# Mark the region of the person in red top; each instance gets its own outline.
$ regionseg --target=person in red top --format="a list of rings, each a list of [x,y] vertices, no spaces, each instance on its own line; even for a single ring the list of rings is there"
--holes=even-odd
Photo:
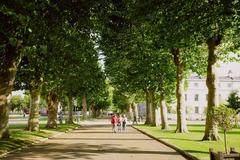
[[[117,132],[117,128],[118,118],[116,115],[117,114],[113,114],[111,118],[112,129],[115,134]]]

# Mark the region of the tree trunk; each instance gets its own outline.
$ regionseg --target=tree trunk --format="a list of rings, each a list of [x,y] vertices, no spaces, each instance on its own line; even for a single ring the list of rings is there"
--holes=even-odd
[[[132,104],[129,104],[128,107],[129,119],[133,121],[133,108]]]
[[[57,119],[58,107],[59,101],[58,103],[57,95],[53,92],[49,92],[49,94],[47,96],[48,112],[48,119],[47,123],[46,128],[57,128]]]
[[[217,125],[215,124],[211,113],[213,112],[214,108],[214,107],[218,106],[217,79],[216,73],[216,69],[215,65],[217,61],[217,57],[215,51],[216,46],[219,45],[222,37],[219,35],[212,38],[211,38],[207,41],[208,47],[208,58],[207,75],[207,79],[206,81],[208,89],[208,102],[206,119],[205,128],[205,133],[203,139],[204,140],[218,140],[220,139],[218,134]]]
[[[161,118],[161,129],[165,130],[169,129],[169,126],[167,116],[167,109],[164,95],[162,93],[160,96],[160,104]]]
[[[70,96],[68,97],[69,101],[68,103],[69,109],[69,115],[68,120],[68,124],[73,124],[74,123],[73,120],[73,100],[72,96]]]
[[[92,109],[92,117],[95,118],[100,117],[101,111],[100,109],[93,107],[92,107],[91,111]]]
[[[83,119],[86,119],[87,117],[87,101],[85,93],[82,97],[82,111]]]
[[[102,111],[101,113],[101,109],[97,109],[96,114],[97,117],[101,117]]]
[[[6,51],[5,53],[1,53],[3,57],[3,60],[0,71],[0,139],[3,138],[9,138],[8,119],[9,121],[9,109],[8,107],[14,82],[16,74],[17,68],[21,60],[21,52],[19,52],[19,49],[22,43],[18,42],[17,46],[13,46],[9,44],[6,45]]]
[[[94,106],[93,108],[92,106],[91,112],[92,110],[92,116],[93,118],[97,118],[97,111]]]
[[[224,141],[225,149],[225,153],[228,154],[227,145],[227,140],[226,133],[226,129],[224,129]]]
[[[133,103],[133,113],[135,118],[136,116],[136,120],[140,120],[139,119],[138,107],[136,103]]]
[[[175,131],[175,132],[184,133],[188,132],[186,122],[186,108],[184,102],[185,102],[184,97],[184,65],[181,59],[180,51],[177,47],[177,49],[173,49],[172,52],[174,56],[174,62],[177,69],[176,82],[177,80],[176,89],[177,107],[177,127]]]
[[[94,117],[94,112],[93,114],[94,104],[90,104],[89,109],[89,117],[95,118]]]
[[[155,111],[156,107],[155,98],[154,91],[149,91],[149,104],[151,111],[150,110],[151,114],[151,120],[150,124],[153,126],[156,126],[156,115]]]
[[[41,88],[39,85],[38,87],[30,88],[30,95],[31,99],[30,97],[31,102],[30,107],[30,112],[28,122],[27,130],[32,131],[39,131],[39,108],[40,98]]]
[[[151,115],[149,103],[149,97],[147,89],[145,92],[146,100],[146,119],[145,124],[150,124],[151,120]]]

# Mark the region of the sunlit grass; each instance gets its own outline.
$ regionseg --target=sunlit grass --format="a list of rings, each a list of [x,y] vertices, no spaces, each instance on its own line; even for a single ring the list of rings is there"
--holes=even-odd
[[[209,148],[214,148],[214,150],[219,151],[224,151],[223,132],[221,131],[219,132],[222,140],[217,142],[213,141],[202,141],[202,140],[204,133],[204,126],[202,125],[188,125],[188,127],[189,133],[174,133],[175,125],[171,125],[171,129],[167,131],[164,131],[157,127],[152,127],[144,125],[136,127],[148,133],[157,138],[165,141],[201,159],[209,159]],[[227,134],[227,136],[228,148],[233,147],[238,151],[240,151],[240,128],[236,128],[232,130]]]

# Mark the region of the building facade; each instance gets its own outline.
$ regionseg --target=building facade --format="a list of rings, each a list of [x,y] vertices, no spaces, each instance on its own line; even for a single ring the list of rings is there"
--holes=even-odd
[[[184,96],[185,96],[185,101],[188,118],[189,120],[194,119],[201,120],[205,118],[205,112],[207,105],[208,90],[206,84],[206,78],[201,77],[196,75],[193,75],[188,78],[188,86]],[[240,90],[240,76],[233,76],[231,75],[231,71],[230,69],[227,76],[222,76],[218,77],[218,83],[217,81],[218,88],[217,92],[219,103],[220,104],[226,102],[231,92]]]

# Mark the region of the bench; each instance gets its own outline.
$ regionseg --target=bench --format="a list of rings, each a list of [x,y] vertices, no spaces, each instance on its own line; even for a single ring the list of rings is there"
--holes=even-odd
[[[223,152],[214,152],[212,148],[209,149],[210,156],[210,160],[240,160],[240,153],[236,152],[234,148],[232,148],[231,147],[230,152],[231,153],[227,154]]]

